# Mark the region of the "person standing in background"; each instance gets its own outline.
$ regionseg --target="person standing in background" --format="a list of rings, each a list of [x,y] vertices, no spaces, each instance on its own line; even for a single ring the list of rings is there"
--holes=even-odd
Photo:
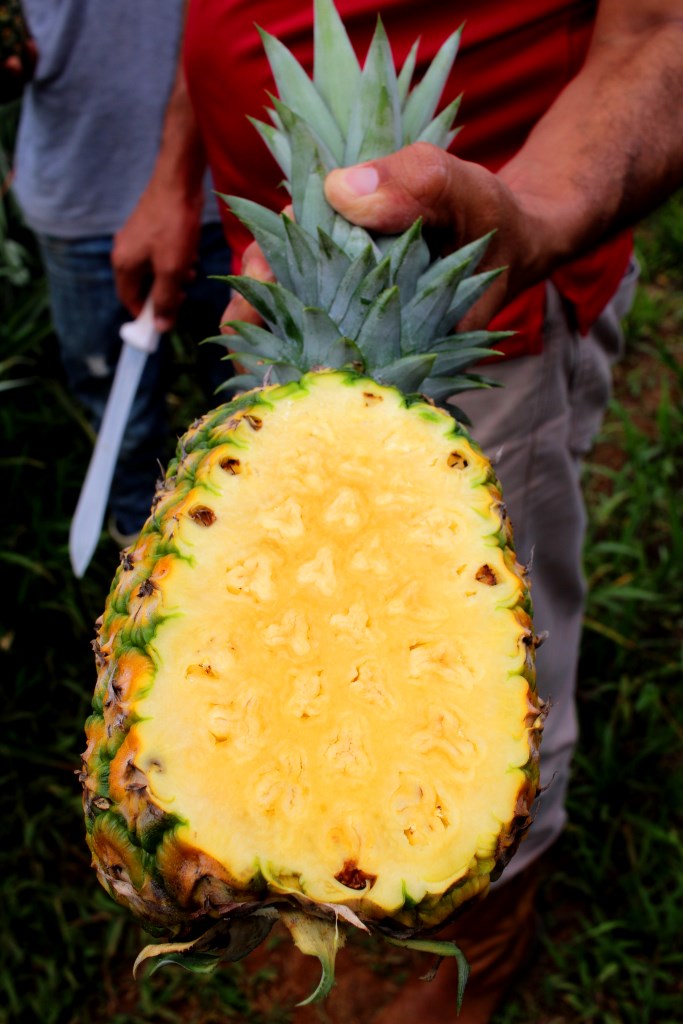
[[[179,84],[178,62],[184,22],[184,0],[119,0],[114,4],[23,0],[27,29],[20,51],[5,58],[1,84],[8,100],[18,80],[25,79],[15,156],[14,191],[29,227],[35,231],[47,274],[52,315],[69,392],[83,405],[95,430],[99,427],[120,350],[119,328],[131,315],[118,298],[111,259],[117,233],[140,201],[162,143],[165,115]],[[169,331],[175,324],[195,342],[216,334],[228,297],[228,285],[208,278],[228,272],[230,259],[208,176],[192,198],[182,224],[183,272],[179,275],[165,269],[162,256],[145,266],[140,286],[154,295],[159,330]],[[133,539],[148,516],[160,462],[166,458],[168,431],[165,400],[168,377],[168,346],[163,344],[148,359],[130,416],[111,487],[109,532],[122,547]],[[210,395],[231,373],[216,345],[198,348],[197,365],[203,389]],[[174,302],[163,305],[170,288]]]

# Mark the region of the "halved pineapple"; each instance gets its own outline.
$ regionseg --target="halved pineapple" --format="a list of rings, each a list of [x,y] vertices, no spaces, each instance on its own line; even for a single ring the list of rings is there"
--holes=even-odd
[[[86,765],[91,844],[102,882],[155,923],[191,928],[198,912],[212,917],[245,903],[256,909],[269,899],[344,907],[396,935],[441,924],[465,900],[484,891],[512,852],[535,790],[540,711],[533,689],[528,589],[510,546],[511,534],[491,465],[446,412],[354,373],[328,371],[249,395],[206,416],[185,436],[152,516],[135,548],[125,554],[101,626],[97,652],[101,665]]]

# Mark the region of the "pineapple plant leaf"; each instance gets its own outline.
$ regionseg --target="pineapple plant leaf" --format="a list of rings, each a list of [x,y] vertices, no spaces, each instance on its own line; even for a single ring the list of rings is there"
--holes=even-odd
[[[405,98],[403,118],[404,142],[418,141],[433,119],[457,54],[462,34],[462,26],[445,41],[422,79]],[[443,121],[448,121],[448,129],[450,130],[459,105],[459,97],[445,108]]]
[[[307,1002],[324,998],[334,983],[334,962],[349,927],[374,932],[396,943],[462,959],[459,949],[432,934],[486,892],[525,834],[538,784],[539,745],[545,711],[536,693],[529,582],[514,553],[512,532],[493,467],[459,421],[436,403],[489,382],[468,367],[490,353],[500,334],[450,331],[497,273],[479,270],[487,238],[432,261],[419,221],[399,236],[382,238],[347,223],[325,203],[323,176],[344,160],[379,156],[415,138],[450,139],[455,103],[435,113],[460,37],[452,35],[415,91],[408,88],[416,65],[416,46],[397,75],[381,23],[361,68],[331,0],[315,0],[316,54],[312,81],[278,40],[262,32],[279,94],[259,131],[283,170],[292,198],[293,218],[235,197],[227,200],[258,241],[276,274],[277,284],[234,276],[228,280],[261,314],[265,327],[235,321],[232,358],[243,368],[230,387],[240,393],[193,424],[180,441],[139,538],[122,556],[94,643],[98,674],[81,775],[88,842],[99,880],[115,900],[129,907],[162,942],[144,948],[135,965],[173,963],[204,972],[250,953],[280,917],[303,953],[319,957],[323,976]]]

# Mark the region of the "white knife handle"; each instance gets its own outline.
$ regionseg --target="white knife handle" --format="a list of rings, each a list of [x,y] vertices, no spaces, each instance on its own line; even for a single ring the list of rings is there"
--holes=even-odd
[[[120,336],[124,342],[148,354],[155,352],[159,345],[160,335],[154,324],[154,309],[151,296],[148,296],[141,312],[135,320],[123,324],[120,329]]]

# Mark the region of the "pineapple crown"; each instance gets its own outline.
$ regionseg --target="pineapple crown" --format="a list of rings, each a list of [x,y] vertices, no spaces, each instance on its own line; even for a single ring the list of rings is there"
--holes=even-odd
[[[264,380],[285,384],[316,368],[351,368],[409,394],[419,392],[437,402],[466,389],[489,386],[485,378],[463,370],[494,351],[487,345],[506,334],[481,331],[453,334],[452,330],[500,271],[475,272],[490,239],[489,235],[433,261],[418,221],[400,236],[375,236],[336,213],[323,195],[324,178],[332,169],[388,155],[406,144],[423,140],[447,149],[458,131],[452,127],[460,97],[435,113],[458,49],[461,29],[453,33],[443,44],[421,81],[411,90],[419,41],[415,43],[398,74],[381,19],[378,23],[364,63],[360,65],[333,0],[315,0],[314,71],[312,80],[290,51],[275,37],[260,30],[279,96],[268,111],[272,123],[252,121],[283,172],[294,212],[294,219],[237,196],[222,197],[255,237],[278,281],[270,284],[239,275],[226,279],[260,314],[269,330],[239,321],[229,323],[240,337],[239,349],[230,356],[245,370],[225,385],[240,390],[260,386]]]

